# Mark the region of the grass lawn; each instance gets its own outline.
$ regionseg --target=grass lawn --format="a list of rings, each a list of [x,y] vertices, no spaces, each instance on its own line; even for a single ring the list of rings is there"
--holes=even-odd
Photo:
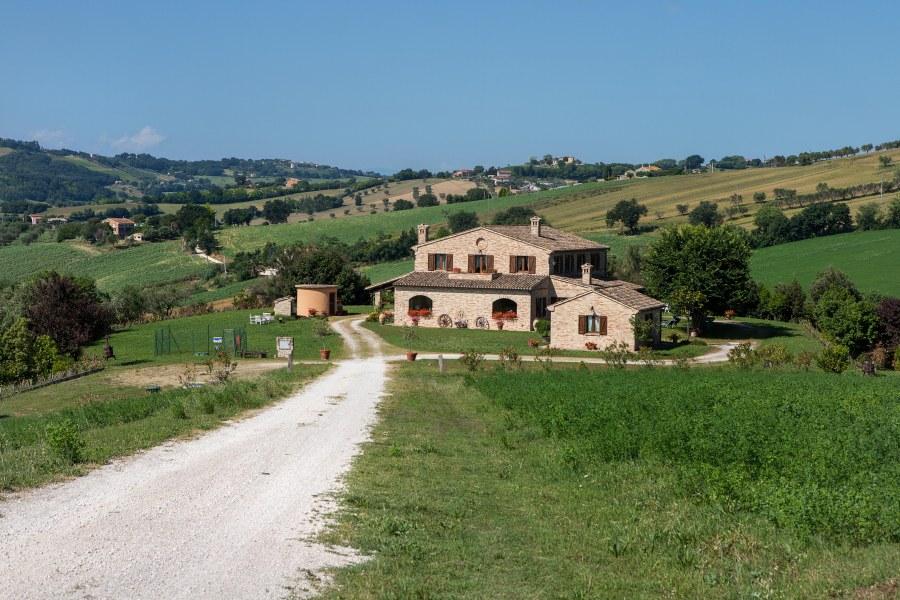
[[[528,345],[528,340],[540,338],[535,332],[485,330],[475,329],[450,329],[419,327],[416,331],[416,338],[412,344],[412,350],[423,352],[436,352],[459,353],[472,350],[487,354],[496,354],[508,348],[512,348],[521,355],[535,355],[541,350]],[[363,325],[378,334],[389,344],[403,350],[407,350],[407,343],[404,339],[404,328],[392,325],[381,325],[377,323],[367,322]],[[661,357],[692,357],[702,355],[710,349],[702,342],[697,344],[682,344],[657,350],[655,354]],[[567,356],[600,358],[597,351],[554,350],[553,356]]]
[[[369,265],[360,268],[359,271],[369,277],[371,283],[379,283],[405,274],[414,270],[414,260],[411,259],[402,260]]]
[[[161,364],[206,360],[207,356],[193,356],[197,352],[207,352],[207,338],[223,335],[223,329],[244,328],[248,348],[268,352],[270,357],[275,354],[276,336],[294,336],[294,359],[299,360],[319,359],[319,348],[325,347],[332,350],[332,358],[341,357],[343,348],[341,337],[335,333],[326,337],[323,342],[313,336],[314,318],[289,319],[281,323],[276,322],[265,325],[249,325],[250,314],[261,314],[261,309],[218,312],[134,326],[128,329],[114,333],[110,340],[116,355],[116,364],[130,366],[156,363]],[[159,329],[170,329],[175,339],[179,351],[155,357],[155,332]],[[101,355],[104,344],[101,340],[88,348],[87,354]]]
[[[779,283],[787,283],[796,279],[807,289],[818,273],[831,266],[845,272],[860,289],[867,292],[876,292],[900,297],[900,229],[848,233],[811,239],[759,249],[754,252],[751,262],[753,278],[769,286]]]
[[[874,598],[888,598],[895,593],[900,546],[896,540],[854,543],[802,533],[714,495],[695,490],[677,463],[649,450],[631,452],[630,433],[653,429],[664,439],[668,418],[641,410],[646,404],[677,413],[679,405],[701,399],[710,419],[682,420],[674,433],[684,436],[683,448],[704,448],[728,458],[756,448],[766,458],[798,420],[810,423],[800,441],[841,439],[861,425],[896,431],[898,408],[884,379],[793,372],[768,376],[719,368],[668,370],[555,369],[552,374],[526,369],[515,375],[490,368],[472,377],[456,367],[441,375],[432,364],[400,364],[381,408],[381,420],[348,477],[341,510],[326,540],[360,549],[370,560],[338,571],[324,598]],[[755,427],[752,411],[737,429],[716,405],[740,396],[761,398],[759,415],[767,416]],[[783,414],[777,436],[765,434],[769,424],[767,406],[795,406]],[[797,406],[815,406],[826,393],[835,412],[818,420],[816,408],[805,412]],[[889,473],[891,467],[876,464],[860,470]],[[814,464],[834,467],[827,452]],[[867,417],[863,406],[878,407],[878,416]],[[602,456],[601,450],[618,448],[621,455]],[[892,425],[877,424],[892,411]],[[853,445],[870,451],[867,440]],[[769,404],[764,398],[777,395],[780,401]],[[870,585],[885,593],[864,593]],[[895,469],[892,489],[900,488]],[[679,425],[696,423],[694,432]],[[847,397],[843,390],[863,388]],[[592,425],[604,434],[594,438]],[[647,399],[671,399],[654,404]]]
[[[233,282],[218,288],[200,291],[192,295],[183,302],[184,305],[188,305],[200,303],[211,303],[220,300],[232,298],[242,290],[258,282],[258,278],[249,280]]]
[[[18,395],[0,405],[0,492],[41,485],[63,477],[80,475],[115,458],[154,446],[168,439],[215,427],[247,410],[258,408],[288,395],[303,383],[325,371],[327,365],[296,365],[293,370],[280,369],[253,379],[233,381],[223,385],[212,385],[199,389],[173,389],[154,394],[127,388],[102,390],[105,380],[101,374]]]

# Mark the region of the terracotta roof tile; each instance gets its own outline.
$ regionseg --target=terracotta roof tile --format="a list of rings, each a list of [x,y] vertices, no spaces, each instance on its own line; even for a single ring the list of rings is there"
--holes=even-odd
[[[482,290],[516,290],[529,291],[546,281],[547,277],[543,275],[509,274],[500,274],[491,280],[483,279],[473,279],[451,278],[449,273],[440,271],[418,271],[413,272],[394,281],[394,287],[418,287],[451,288]]]
[[[485,229],[552,251],[579,250],[602,249],[609,247],[570,233],[546,226],[541,225],[541,236],[532,235],[530,226],[510,225],[485,225]]]
[[[626,286],[615,286],[617,287],[603,288],[597,292],[608,297],[624,305],[637,310],[646,310],[665,307],[664,303]]]

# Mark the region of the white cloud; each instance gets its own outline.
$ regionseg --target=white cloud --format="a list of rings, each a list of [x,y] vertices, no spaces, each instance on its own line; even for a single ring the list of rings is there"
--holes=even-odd
[[[29,138],[39,142],[42,147],[58,149],[71,142],[71,138],[61,129],[42,129],[30,133]]]
[[[150,126],[145,126],[136,133],[109,140],[108,143],[111,147],[119,151],[143,151],[149,149],[158,145],[167,138]]]

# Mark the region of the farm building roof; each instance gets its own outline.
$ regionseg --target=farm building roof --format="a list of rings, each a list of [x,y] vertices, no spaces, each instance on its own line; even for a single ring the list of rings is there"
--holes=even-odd
[[[665,304],[653,298],[626,286],[617,286],[609,288],[595,288],[557,302],[547,307],[552,311],[557,307],[571,301],[589,294],[595,294],[606,297],[628,307],[639,311],[663,308]]]
[[[546,226],[541,226],[540,235],[536,236],[532,234],[530,225],[492,225],[484,227],[486,229],[547,250],[555,251],[599,249],[609,248],[603,245],[570,233]]]
[[[429,272],[420,271],[410,273],[394,281],[394,287],[422,287],[485,290],[515,290],[530,291],[545,281],[547,277],[543,275],[501,274],[491,279],[481,279],[451,278],[450,273],[437,271]]]

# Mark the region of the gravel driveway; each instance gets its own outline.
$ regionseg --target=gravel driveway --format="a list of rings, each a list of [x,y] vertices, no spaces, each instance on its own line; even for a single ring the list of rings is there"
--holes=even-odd
[[[170,442],[138,455],[102,467],[81,478],[12,496],[0,504],[0,598],[277,598],[302,591],[311,573],[356,559],[350,551],[331,551],[308,540],[324,525],[323,513],[333,507],[329,492],[336,490],[361,442],[366,441],[386,379],[386,364],[379,353],[377,337],[348,320],[335,325],[356,357],[342,362],[297,394],[257,414],[191,440]]]

